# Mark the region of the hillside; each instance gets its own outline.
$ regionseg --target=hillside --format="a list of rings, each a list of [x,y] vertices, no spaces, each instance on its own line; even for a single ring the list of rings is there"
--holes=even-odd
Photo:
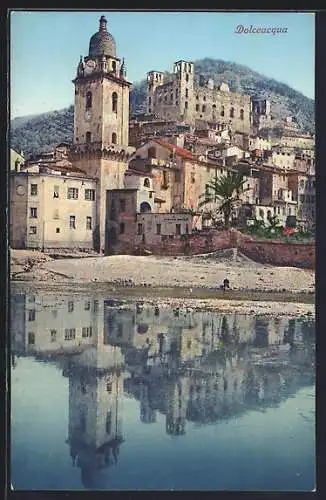
[[[305,96],[287,85],[266,77],[245,66],[225,61],[206,58],[195,62],[195,70],[196,78],[201,74],[213,79],[216,84],[227,82],[232,90],[260,98],[266,98],[270,100],[273,115],[277,117],[296,116],[300,126],[307,130],[314,132],[315,117],[314,112],[314,101]],[[11,141],[11,147],[18,151],[23,150],[26,156],[37,152],[49,150],[62,141],[71,142],[73,135],[73,106],[62,110],[24,117],[19,117],[12,120],[10,133]],[[143,112],[146,98],[146,80],[134,84],[130,97],[131,113]]]

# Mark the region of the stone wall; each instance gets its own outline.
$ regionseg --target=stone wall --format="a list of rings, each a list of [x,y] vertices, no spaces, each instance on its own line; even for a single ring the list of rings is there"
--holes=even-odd
[[[172,256],[183,255],[193,255],[212,252],[225,249],[236,248],[242,253],[253,260],[263,263],[279,266],[285,266],[315,269],[315,243],[288,243],[277,240],[257,240],[232,229],[228,231],[224,230],[220,231],[216,230],[206,231],[191,234],[186,237],[182,237],[174,235],[161,238],[161,243],[153,245],[139,244],[133,250],[134,253],[141,253],[148,251],[156,255]],[[129,254],[130,248],[126,247],[122,249]]]
[[[301,268],[315,269],[315,243],[289,243],[278,240],[258,240],[234,230],[230,230],[231,236],[230,238],[232,247],[236,247],[242,253],[253,260],[264,263],[280,266],[300,267]]]

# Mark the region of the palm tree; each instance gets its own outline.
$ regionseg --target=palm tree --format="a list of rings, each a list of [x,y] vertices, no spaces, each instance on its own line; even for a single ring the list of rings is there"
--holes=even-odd
[[[243,174],[236,172],[232,172],[227,175],[218,177],[210,181],[206,184],[206,191],[199,197],[203,199],[199,204],[199,208],[210,203],[215,203],[220,201],[220,205],[216,212],[223,213],[225,226],[228,229],[230,225],[230,219],[232,211],[239,200],[240,193],[244,191],[243,186],[244,183]]]

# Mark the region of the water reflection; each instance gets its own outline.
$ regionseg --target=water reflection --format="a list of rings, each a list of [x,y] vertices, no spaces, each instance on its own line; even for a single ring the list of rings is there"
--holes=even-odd
[[[67,441],[73,466],[80,468],[82,482],[85,488],[93,489],[99,487],[98,471],[118,464],[120,453],[124,447],[123,420],[124,414],[123,395],[127,395],[139,401],[139,421],[145,424],[155,424],[159,414],[164,416],[166,433],[171,436],[185,436],[190,422],[203,425],[231,419],[250,411],[264,411],[295,395],[299,388],[314,384],[314,350],[315,324],[312,318],[265,318],[235,313],[221,314],[182,308],[171,309],[152,305],[119,303],[116,299],[103,300],[95,296],[73,298],[62,296],[15,294],[11,299],[12,368],[16,369],[20,357],[27,356],[56,365],[69,380],[69,424]]]

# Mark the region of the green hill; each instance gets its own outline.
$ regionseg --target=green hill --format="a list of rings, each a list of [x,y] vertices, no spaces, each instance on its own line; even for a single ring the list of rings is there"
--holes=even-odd
[[[201,74],[213,79],[216,84],[227,81],[232,91],[245,93],[253,97],[270,99],[273,116],[277,117],[296,116],[299,125],[307,131],[314,132],[315,121],[314,100],[310,99],[287,85],[266,77],[245,66],[225,61],[206,58],[195,62],[195,70],[196,78]],[[10,135],[12,148],[18,151],[23,150],[26,156],[42,151],[48,151],[61,142],[71,142],[73,137],[73,106],[60,110],[31,116],[19,117],[12,120]],[[134,84],[130,97],[131,113],[145,112],[146,80]]]

